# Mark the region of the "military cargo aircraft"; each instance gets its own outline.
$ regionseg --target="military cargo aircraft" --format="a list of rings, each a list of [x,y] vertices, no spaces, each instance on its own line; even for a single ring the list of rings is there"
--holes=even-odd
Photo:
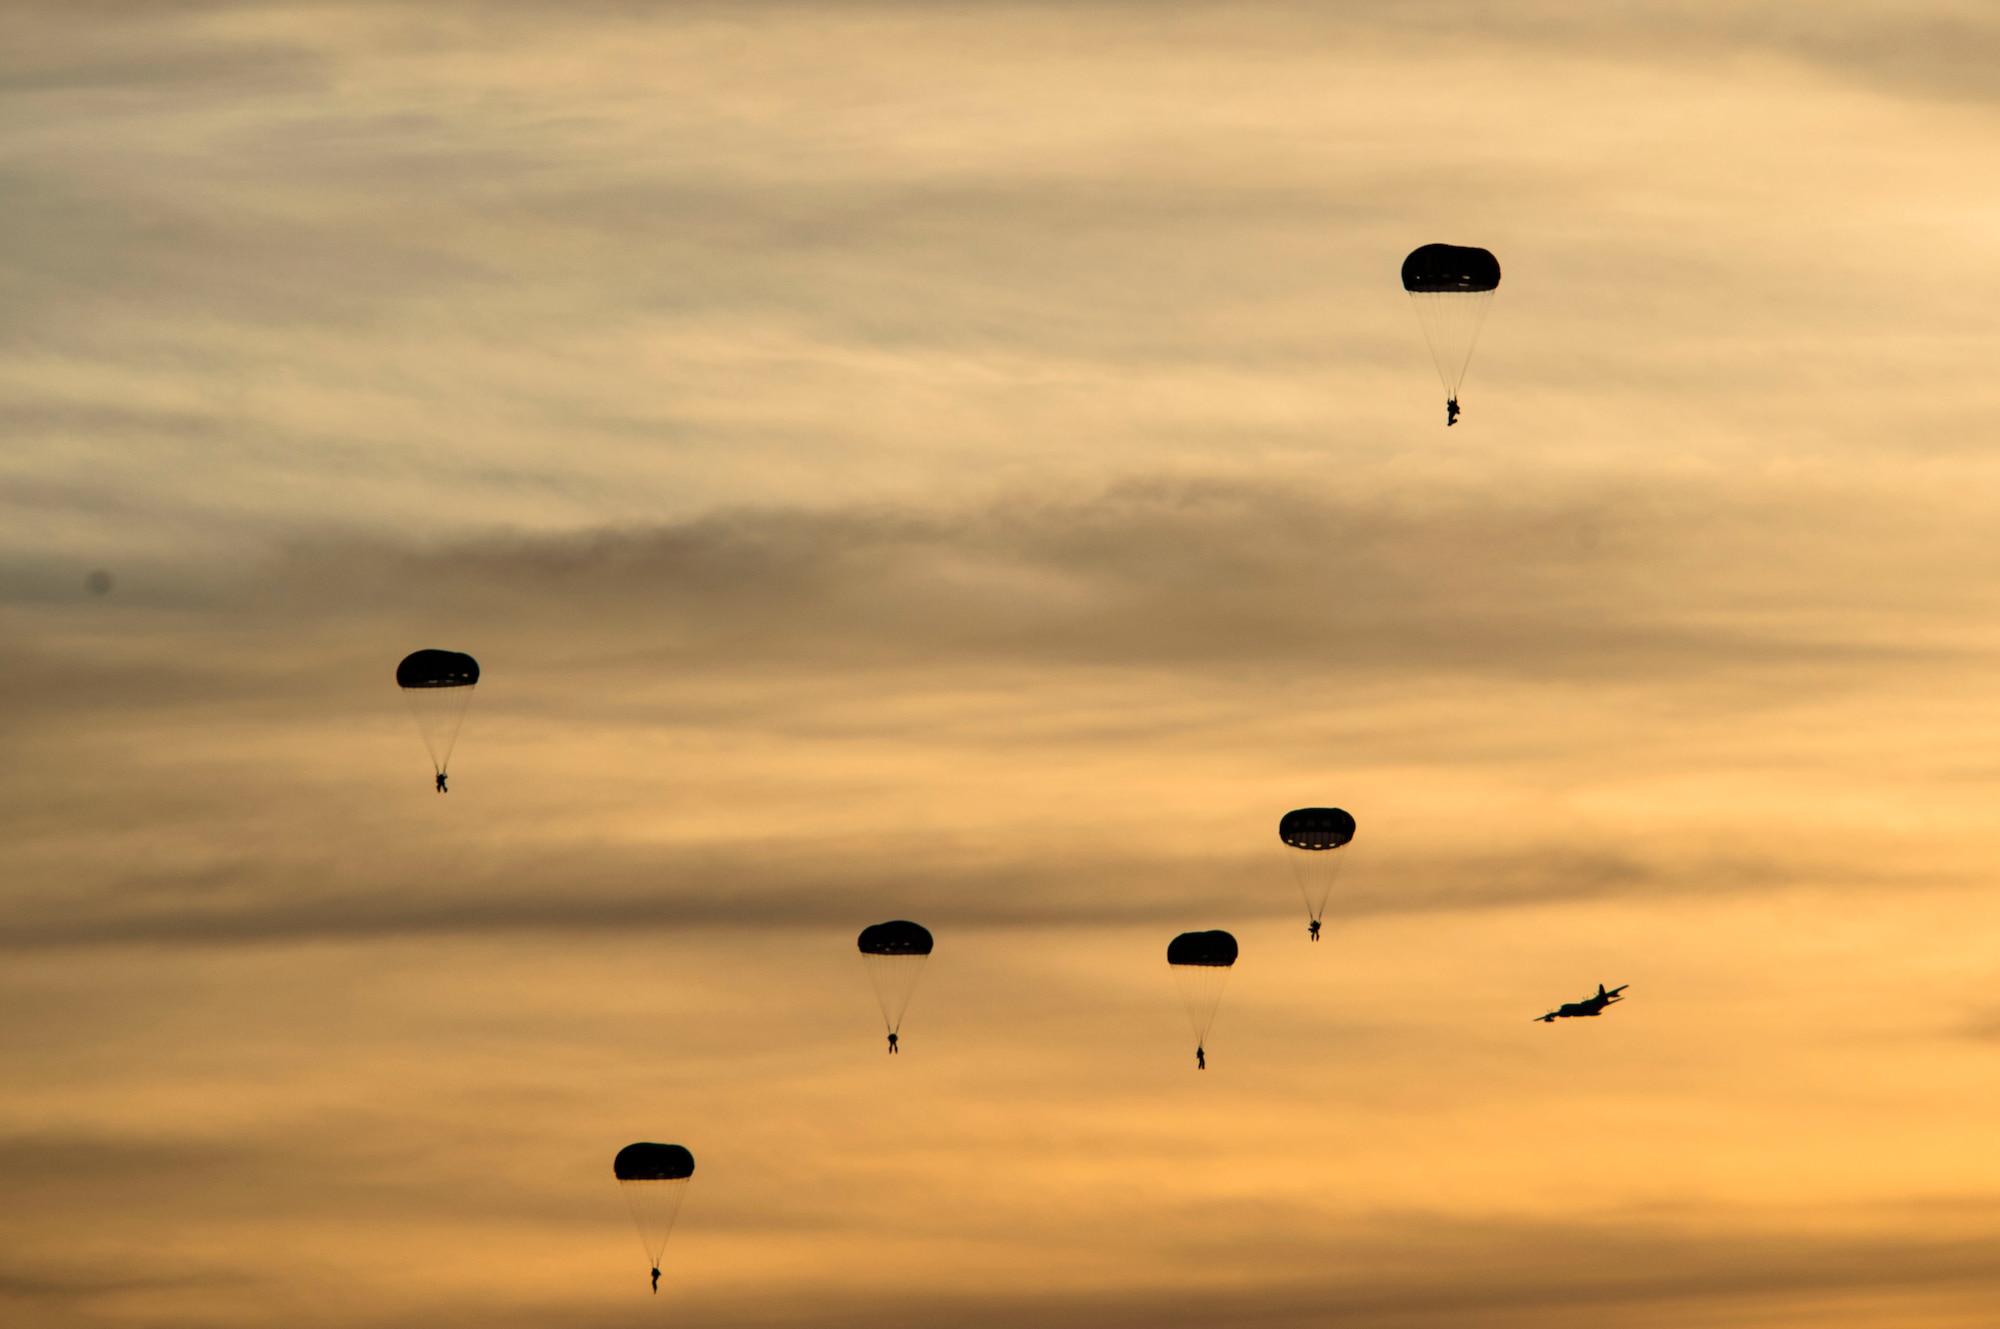
[[[1597,1017],[1609,1005],[1622,1000],[1621,994],[1629,984],[1608,991],[1600,982],[1596,995],[1579,1002],[1563,1004],[1557,1009],[1535,1018],[1535,1022],[1551,1023],[1560,1018]]]

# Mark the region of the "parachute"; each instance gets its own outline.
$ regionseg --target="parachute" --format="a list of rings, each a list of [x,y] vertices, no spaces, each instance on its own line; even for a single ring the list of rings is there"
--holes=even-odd
[[[1290,849],[1286,855],[1300,888],[1312,922],[1317,924],[1321,919],[1345,856],[1343,851],[1356,834],[1356,822],[1350,814],[1339,808],[1299,808],[1284,814],[1278,828],[1279,839]]]
[[[934,948],[932,934],[922,926],[906,920],[895,920],[869,926],[859,934],[858,948],[878,997],[890,1041],[890,1051],[896,1050],[900,1024],[926,959]]]
[[[1228,974],[1238,955],[1238,946],[1234,937],[1225,930],[1182,933],[1174,938],[1167,949],[1167,960],[1178,985],[1198,1043],[1198,1060],[1215,1016]]]
[[[1408,291],[1429,344],[1449,402],[1454,407],[1476,340],[1502,275],[1495,255],[1481,248],[1429,243],[1409,253],[1400,270],[1404,287]],[[1447,420],[1456,419],[1453,410]]]
[[[619,1182],[653,1270],[655,1292],[662,1256],[695,1166],[691,1152],[680,1145],[640,1142],[623,1147],[614,1159],[614,1175]]]
[[[695,1167],[693,1154],[681,1145],[641,1142],[623,1147],[614,1158],[614,1173],[624,1194],[656,1278],[663,1253]]]
[[[396,681],[408,703],[439,777],[444,777],[473,689],[481,677],[479,665],[472,656],[458,652],[424,648],[405,657],[397,667]]]

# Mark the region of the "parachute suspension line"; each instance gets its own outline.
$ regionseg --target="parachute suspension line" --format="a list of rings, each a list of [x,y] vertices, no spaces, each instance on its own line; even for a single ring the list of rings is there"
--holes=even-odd
[[[1172,969],[1198,1045],[1204,1047],[1218,1011],[1220,1002],[1230,971],[1230,967],[1215,965],[1174,965]]]
[[[1308,851],[1286,849],[1286,856],[1300,891],[1311,921],[1322,920],[1345,857],[1345,845],[1327,849]]]
[[[403,689],[403,694],[433,762],[435,772],[441,774],[446,772],[474,690],[471,686]]]
[[[923,955],[891,955],[863,953],[862,958],[877,996],[888,1033],[897,1034],[927,957]]]
[[[1410,292],[1410,297],[1429,345],[1447,398],[1456,398],[1463,383],[1476,342],[1491,305],[1494,291],[1432,291]]]
[[[689,1178],[625,1180],[620,1183],[651,1268],[661,1267],[665,1248],[685,1197]]]

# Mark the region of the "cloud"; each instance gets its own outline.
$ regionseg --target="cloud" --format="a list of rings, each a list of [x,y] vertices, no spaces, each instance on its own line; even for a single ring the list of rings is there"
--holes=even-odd
[[[1881,659],[1950,645],[1912,639],[1897,609],[1924,566],[1959,571],[1957,546],[1855,549],[1856,495],[1791,488],[1697,487],[1421,496],[1346,490],[1337,477],[1301,476],[1298,482],[1134,481],[1079,501],[1011,497],[968,509],[739,510],[662,528],[476,542],[421,555],[348,544],[294,549],[268,594],[473,621],[534,609],[555,638],[660,652],[678,661],[741,665],[986,659],[1180,668],[1307,665],[1330,681],[1417,669],[1487,675],[1669,678],[1689,669]],[[1959,581],[1929,585],[1926,613],[1976,604],[1978,588]],[[1928,514],[1876,504],[1864,520],[1908,535]]]
[[[1928,1236],[1885,1229],[1842,1235],[1807,1226],[1737,1229],[1608,1213],[1567,1220],[1473,1219],[1416,1213],[1384,1214],[1358,1229],[1298,1214],[1305,1227],[1287,1236],[1264,1225],[1283,1215],[1263,1210],[1250,1271],[1220,1281],[1171,1278],[1172,1286],[1110,1286],[1064,1293],[1026,1290],[943,1292],[920,1284],[899,1294],[893,1254],[873,1290],[803,1289],[781,1276],[765,1287],[688,1288],[678,1266],[668,1283],[683,1315],[707,1325],[876,1325],[1231,1326],[1272,1329],[1337,1322],[1369,1329],[1508,1329],[1595,1325],[1609,1319],[1646,1329],[1689,1323],[1745,1327],[1800,1316],[1843,1329],[1915,1323],[1961,1324],[1993,1290],[1993,1274],[1983,1257],[1991,1215],[1958,1210],[1893,1217],[1939,1224]],[[232,1287],[240,1304],[284,1305],[279,1281],[244,1270],[172,1278],[140,1274],[120,1280],[64,1271],[0,1275],[0,1298],[47,1306],[101,1304],[121,1294]],[[591,1324],[643,1324],[653,1307],[627,1309],[602,1288],[587,1299],[516,1295],[505,1301],[471,1290],[455,1306],[431,1306],[408,1316],[384,1309],[351,1322],[382,1326],[488,1324],[526,1327],[575,1323],[584,1301]],[[1242,1228],[1220,1214],[1213,1229],[1220,1244],[1191,1244],[1188,1257],[1212,1270],[1238,1264]]]
[[[1833,6],[1800,21],[1773,7],[1461,5],[1297,9],[949,6],[595,8],[576,22],[531,6],[243,6],[11,6],[7,212],[0,220],[0,407],[17,438],[0,474],[0,542],[10,563],[244,555],[279,534],[420,529],[451,542],[507,525],[546,532],[677,521],[728,508],[960,502],[1038,482],[1090,494],[1134,472],[1265,476],[1303,469],[1449,470],[1496,485],[1838,455],[1891,471],[1937,455],[1979,465],[1977,445],[1947,417],[1989,390],[1977,154],[1988,135],[1923,103],[1899,108],[1767,68],[1722,75],[1733,55],[1817,42],[1862,62],[1980,61],[1991,25],[1944,5],[1913,21],[1874,5]],[[1510,281],[1475,372],[1479,447],[1442,434],[1421,348],[1392,274],[1413,236],[1470,226],[1503,251]],[[1958,255],[1949,272],[1907,261],[1935,248]]]
[[[1102,1295],[1072,1299],[1004,1298],[958,1302],[940,1317],[956,1324],[1300,1326],[1336,1322],[1376,1329],[1596,1325],[1608,1318],[1634,1325],[1769,1323],[1772,1317],[1818,1307],[1827,1324],[1871,1324],[1879,1321],[1843,1315],[1828,1304],[1888,1293],[1905,1316],[1927,1296],[1958,1306],[1973,1305],[1991,1284],[1975,1237],[1830,1239],[1805,1232],[1738,1234],[1723,1238],[1608,1217],[1600,1223],[1485,1223],[1405,1217],[1382,1222],[1331,1262],[1348,1266],[1348,1277],[1318,1281],[1309,1277],[1208,1293]],[[878,1301],[865,1318],[873,1322],[932,1323],[938,1307],[883,1307]],[[1335,1239],[1284,1244],[1301,1264],[1326,1263]],[[865,1315],[837,1316],[828,1323],[860,1325]]]
[[[1809,14],[1780,3],[1731,3],[1727,0],[1664,0],[1589,9],[1533,0],[1498,5],[1477,0],[1418,0],[1414,3],[1371,3],[1344,6],[1313,26],[1385,31],[1405,38],[1421,32],[1458,48],[1481,39],[1517,43],[1524,57],[1552,51],[1584,51],[1638,63],[1760,55],[1786,57],[1905,96],[1990,101],[2000,95],[2000,25],[1988,7],[1963,0],[1929,0],[1914,5],[1877,0],[1847,0],[1818,7]]]
[[[1416,498],[1322,486],[1137,480],[1082,501],[1018,496],[952,509],[739,510],[654,529],[498,539],[420,549],[348,540],[290,546],[249,567],[56,604],[33,587],[17,604],[0,682],[35,703],[7,713],[15,741],[15,906],[0,936],[14,947],[143,940],[202,943],[482,931],[816,927],[848,920],[854,896],[887,890],[928,917],[970,926],[1171,920],[1264,874],[1267,807],[1307,753],[1334,744],[1347,761],[1517,772],[1670,741],[1709,763],[1741,723],[1814,699],[1838,715],[1890,678],[1955,678],[1982,658],[1952,614],[1985,594],[1972,582],[1920,577],[1957,547],[1855,545],[1841,494],[1710,501],[1704,490]],[[1496,790],[1374,850],[1387,876],[1343,889],[1336,912],[1352,917],[1662,893],[1764,891],[1802,880],[1864,888],[1887,871],[1957,877],[1854,831],[1834,850],[1805,822],[1549,826]],[[487,667],[458,769],[472,820],[432,826],[430,803],[390,794],[420,781],[388,679],[395,658],[421,644],[473,650]],[[908,783],[935,789],[936,808],[913,818]],[[360,834],[380,851],[351,863],[338,847]],[[583,852],[589,879],[552,889]],[[1918,523],[1878,501],[1870,521]]]

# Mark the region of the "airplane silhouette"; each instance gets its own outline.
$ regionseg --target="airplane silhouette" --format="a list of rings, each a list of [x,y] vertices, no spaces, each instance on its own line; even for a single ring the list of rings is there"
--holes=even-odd
[[[1558,1009],[1536,1018],[1534,1022],[1551,1023],[1560,1018],[1596,1017],[1609,1005],[1622,1000],[1621,994],[1629,984],[1607,991],[1604,985],[1600,983],[1596,994],[1580,1002],[1562,1004]]]

